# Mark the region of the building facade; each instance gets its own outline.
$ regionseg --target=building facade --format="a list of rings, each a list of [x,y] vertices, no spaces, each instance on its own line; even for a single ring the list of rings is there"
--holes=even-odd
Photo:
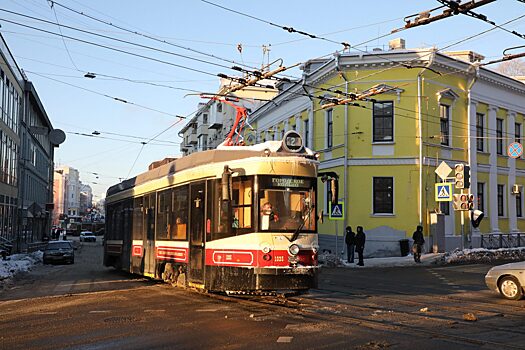
[[[17,234],[18,214],[18,162],[20,145],[19,126],[22,110],[23,83],[24,79],[21,71],[17,65],[2,36],[0,34],[0,241],[15,243]]]
[[[363,226],[367,236],[366,254],[374,256],[399,255],[401,239],[410,238],[417,225],[423,225],[426,236],[426,250],[451,250],[457,247],[480,246],[480,234],[498,232],[525,232],[522,191],[525,180],[525,162],[522,157],[514,159],[507,156],[507,145],[522,140],[525,111],[525,83],[478,65],[483,57],[470,51],[442,53],[434,49],[406,49],[399,41],[387,51],[375,51],[368,53],[344,53],[329,59],[311,61],[303,65],[303,81],[280,84],[280,93],[271,103],[267,103],[251,114],[251,121],[257,132],[257,142],[281,138],[287,130],[295,129],[303,135],[309,148],[320,153],[320,169],[334,171],[340,176],[339,198],[344,205],[344,220],[330,220],[329,185],[319,181],[319,203],[326,216],[319,229],[321,248],[342,251],[345,226]],[[485,212],[485,218],[476,230],[471,225],[466,212],[455,211],[451,202],[436,202],[435,184],[443,181],[434,173],[441,161],[453,168],[456,164],[471,165],[471,187],[462,192],[474,194],[476,208]],[[332,102],[358,94],[370,92],[382,89],[383,93],[342,105]],[[460,215],[464,215],[463,240]],[[452,191],[459,194],[462,190],[453,187]]]
[[[24,87],[23,113],[20,123],[20,130],[19,134],[21,140],[19,170],[19,230],[20,234],[18,238],[21,244],[25,244],[41,240],[50,233],[53,207],[53,187],[54,149],[64,140],[60,137],[65,137],[61,131],[53,129],[52,125],[33,84],[26,80]]]
[[[60,221],[66,216],[80,216],[81,214],[80,198],[81,188],[82,185],[79,179],[79,171],[69,166],[62,166],[56,168],[54,172],[54,206],[55,212],[53,218],[53,224],[58,225]]]

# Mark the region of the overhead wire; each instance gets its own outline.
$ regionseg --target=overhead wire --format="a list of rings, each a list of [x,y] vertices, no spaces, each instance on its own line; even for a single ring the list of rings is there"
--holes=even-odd
[[[216,63],[180,54],[146,45],[141,44],[133,42],[126,40],[115,38],[107,35],[101,34],[86,30],[66,25],[60,24],[57,22],[58,26],[83,33],[126,44],[138,47],[145,49],[154,51],[187,59],[227,69],[231,69],[231,67]],[[15,15],[23,17],[28,18],[41,22],[49,24],[53,24],[53,23],[44,19],[39,18],[0,8],[0,11],[6,12]],[[73,39],[74,40],[80,41],[83,39],[74,38],[63,35],[61,31],[60,36],[63,38]],[[187,69],[195,71],[194,69],[185,66],[177,65],[181,68]]]
[[[174,114],[166,112],[156,109],[132,102],[118,97],[116,97],[103,93],[89,89],[76,85],[56,79],[52,78],[30,71],[25,71],[30,73],[41,77],[47,79],[79,89],[98,95],[111,99],[115,101],[135,106],[144,109],[152,111],[161,114],[167,115],[172,117],[181,118],[186,118]]]
[[[208,72],[198,69],[192,68],[167,61],[131,52],[109,46],[69,36],[63,34],[63,37],[90,45],[118,52],[156,62],[195,72],[203,74],[212,76],[216,76],[216,74]],[[39,31],[58,36],[62,36],[60,34],[56,33],[36,27],[31,26],[6,19],[0,18],[0,21],[2,21],[16,25]]]
[[[98,22],[118,29],[125,32],[144,37],[151,40],[192,52],[197,53],[201,55],[207,56],[221,61],[231,63],[238,65],[240,64],[250,68],[255,69],[254,67],[250,67],[246,65],[239,63],[234,60],[227,59],[208,53],[188,47],[180,45],[164,40],[158,38],[138,31],[134,31],[124,27],[116,25],[80,11],[78,11],[53,0],[49,0],[53,3],[67,10],[82,16],[84,16]]]

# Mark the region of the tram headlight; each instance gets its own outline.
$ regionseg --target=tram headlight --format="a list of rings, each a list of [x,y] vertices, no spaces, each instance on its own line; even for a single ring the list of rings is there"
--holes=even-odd
[[[262,252],[265,254],[267,254],[271,252],[271,248],[269,246],[265,246],[262,248]]]
[[[290,244],[289,250],[288,248],[290,254],[294,256],[296,256],[299,252],[300,249],[298,245],[296,244],[292,244],[291,246]]]

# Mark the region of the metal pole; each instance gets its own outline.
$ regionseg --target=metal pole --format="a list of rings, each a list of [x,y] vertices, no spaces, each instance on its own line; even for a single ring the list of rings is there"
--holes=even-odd
[[[464,248],[464,220],[464,212],[462,211],[460,211],[461,223],[461,250],[465,249]]]
[[[338,227],[338,223],[336,220],[335,227],[336,236],[335,247],[335,255],[337,259],[338,257]]]

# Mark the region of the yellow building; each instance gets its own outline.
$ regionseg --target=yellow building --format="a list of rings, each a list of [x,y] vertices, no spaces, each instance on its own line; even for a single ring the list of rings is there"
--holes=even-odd
[[[357,226],[363,226],[367,236],[366,254],[376,256],[399,255],[401,239],[411,238],[418,224],[423,225],[426,238],[426,250],[451,250],[462,245],[475,247],[480,245],[482,233],[515,232],[524,231],[522,187],[525,182],[525,165],[523,157],[516,159],[507,156],[507,148],[512,142],[522,140],[525,110],[525,84],[479,65],[484,56],[469,51],[445,53],[435,49],[405,49],[401,40],[388,51],[375,51],[368,53],[344,53],[329,59],[308,61],[303,67],[302,81],[280,84],[280,94],[250,115],[250,121],[257,131],[257,141],[280,139],[286,130],[295,129],[305,136],[307,146],[320,154],[320,169],[338,172],[340,179],[339,199],[344,203],[345,220],[332,220],[328,218],[329,207],[326,184],[319,182],[319,203],[326,216],[319,229],[321,249],[342,250],[344,229],[349,224],[355,232]],[[474,195],[474,207],[484,212],[485,218],[478,229],[472,227],[467,212],[454,211],[451,202],[436,202],[435,184],[443,181],[434,172],[443,161],[452,169],[457,164],[471,165],[470,193]],[[326,104],[368,92],[373,88],[383,88],[383,93],[348,104],[326,108]],[[461,214],[465,215],[464,243],[461,239]],[[460,193],[460,189],[452,187],[452,193]]]

